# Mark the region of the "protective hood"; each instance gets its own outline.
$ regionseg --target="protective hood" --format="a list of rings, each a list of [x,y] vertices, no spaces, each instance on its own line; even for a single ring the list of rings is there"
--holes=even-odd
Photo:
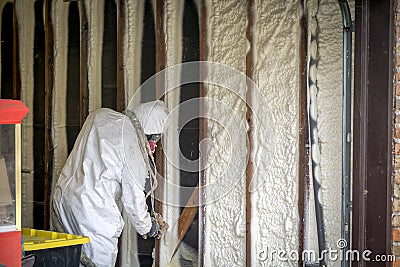
[[[158,101],[147,102],[141,104],[133,110],[141,124],[143,130],[146,135],[157,134],[163,133],[165,124],[168,116],[168,112],[165,104],[163,101],[157,100]]]

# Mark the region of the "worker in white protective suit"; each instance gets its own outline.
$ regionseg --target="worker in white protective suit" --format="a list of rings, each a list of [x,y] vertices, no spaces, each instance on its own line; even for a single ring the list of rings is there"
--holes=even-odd
[[[160,100],[141,104],[132,111],[127,110],[126,115],[106,108],[102,108],[90,114],[85,122],[55,186],[53,197],[54,216],[53,221],[54,228],[59,224],[65,232],[90,237],[90,242],[82,246],[82,255],[86,255],[86,262],[82,261],[85,265],[106,266],[114,266],[118,250],[118,238],[122,231],[124,224],[119,205],[121,202],[138,234],[154,237],[160,234],[160,224],[150,216],[147,208],[144,190],[148,169],[146,163],[147,154],[143,156],[139,131],[141,129],[148,138],[162,133],[168,114],[164,103]],[[140,123],[141,127],[135,126],[135,120]],[[155,151],[153,143],[150,154]]]

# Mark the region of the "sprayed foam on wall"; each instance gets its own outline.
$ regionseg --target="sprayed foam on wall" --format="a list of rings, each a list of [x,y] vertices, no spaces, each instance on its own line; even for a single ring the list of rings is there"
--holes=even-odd
[[[207,84],[207,93],[206,116],[212,120],[208,120],[208,137],[213,144],[208,155],[213,161],[210,166],[205,172],[206,184],[215,186],[214,190],[205,189],[206,201],[216,200],[207,204],[205,215],[206,224],[204,226],[205,233],[204,264],[208,266],[244,266],[246,257],[245,240],[245,177],[243,172],[246,167],[246,132],[226,132],[227,128],[242,129],[233,118],[239,118],[239,123],[245,121],[246,107],[244,100],[246,92],[245,79],[240,81],[240,91],[233,92],[226,88],[219,87],[215,85]],[[207,16],[207,23],[208,61],[222,63],[234,68],[243,73],[246,71],[246,2],[240,1],[222,1],[212,0],[206,2]],[[232,79],[232,77],[226,77],[224,72],[215,72],[211,70],[209,74],[213,76],[211,80],[217,80]],[[223,194],[227,186],[224,180],[238,181],[227,193]],[[235,168],[227,169],[231,161],[235,161]],[[220,108],[225,105],[231,108],[224,111]],[[220,104],[211,102],[216,99]]]
[[[342,17],[339,4],[334,1],[322,0],[318,9],[317,18],[319,26],[318,45],[319,54],[318,67],[318,73],[317,77],[319,90],[318,95],[318,129],[320,141],[321,155],[322,184],[323,196],[323,205],[325,212],[324,224],[325,224],[327,247],[338,249],[337,243],[341,236],[341,199],[342,159],[341,155],[342,151],[342,46]],[[340,266],[340,262],[336,261],[333,265],[332,266]],[[349,1],[350,6],[354,7],[354,1]]]
[[[124,47],[123,51],[124,55],[124,78],[126,107],[131,102],[140,85],[141,77],[141,55],[142,43],[143,21],[144,4],[143,1],[126,1],[126,15],[124,43]],[[139,103],[135,102],[130,104],[136,107]],[[134,99],[140,100],[139,96]]]
[[[52,5],[52,11],[51,18],[53,22],[54,42],[54,81],[52,105],[52,140],[54,148],[53,177],[52,189],[53,189],[59,175],[68,155],[67,141],[66,124],[66,100],[67,72],[68,39],[68,34],[64,34],[68,31],[68,18],[69,4],[55,0]]]
[[[125,4],[125,31],[123,40],[124,70],[125,105],[137,105],[138,103],[131,99],[141,99],[138,97],[134,98],[134,95],[138,93],[137,88],[138,90],[140,84],[141,64],[142,30],[143,32],[143,12],[144,6],[143,1],[127,1]],[[137,250],[137,234],[134,227],[128,219],[124,210],[122,213],[124,218],[125,226],[122,232],[120,240],[121,245],[119,250],[120,256],[120,266],[138,266],[139,264]]]
[[[177,245],[178,237],[178,221],[180,208],[170,204],[179,202],[180,194],[178,188],[170,185],[171,184],[179,185],[180,179],[180,172],[178,167],[174,163],[179,162],[179,146],[178,139],[173,137],[179,136],[178,127],[179,115],[180,87],[177,87],[172,90],[168,91],[165,97],[165,100],[169,111],[173,111],[169,120],[169,124],[166,142],[163,146],[166,154],[165,167],[165,177],[168,182],[164,183],[164,194],[163,217],[171,227],[160,246],[160,266],[166,266],[171,263],[172,266],[178,265],[178,256],[171,259],[173,251]],[[170,67],[180,63],[182,58],[182,25],[184,5],[184,1],[174,0],[169,0],[165,2],[164,29],[166,49],[166,68]],[[165,79],[166,88],[170,88],[172,84],[179,84],[181,77],[179,72],[169,72],[167,69]]]
[[[261,252],[269,249],[298,250],[297,184],[298,110],[298,53],[299,19],[298,2],[264,1],[255,1],[254,16],[254,79],[263,96],[263,101],[255,99],[254,106],[257,117],[268,127],[274,138],[268,138],[264,132],[257,132],[254,145],[255,162],[257,169],[256,175],[260,182],[252,197],[252,264],[270,266],[258,258]],[[318,85],[320,90],[318,95],[319,129],[321,144],[321,166],[323,178],[323,198],[328,246],[334,247],[340,233],[341,135],[341,42],[342,38],[341,15],[337,2],[322,0],[317,16],[320,28],[319,39]],[[205,232],[205,265],[244,266],[246,254],[244,226],[245,220],[245,181],[239,179],[238,185],[221,198],[207,206]],[[239,1],[232,2],[209,0],[207,4],[207,22],[208,60],[223,63],[245,72],[246,68],[246,3]],[[54,1],[53,10],[55,69],[53,99],[54,178],[58,175],[67,155],[65,124],[65,101],[67,58],[67,36],[68,2]],[[22,92],[22,99],[31,110],[23,125],[23,168],[33,169],[32,141],[33,123],[33,48],[34,16],[33,1],[15,1],[19,24],[20,44],[24,48],[19,50]],[[124,42],[125,84],[127,102],[134,95],[140,82],[141,33],[143,26],[143,4],[139,1],[127,1],[126,6],[126,30]],[[87,14],[89,22],[89,59],[88,63],[89,97],[89,111],[101,107],[101,70],[102,22],[104,1],[88,1]],[[216,160],[206,174],[207,183],[218,183],[219,175],[234,154],[239,167],[245,169],[245,158],[235,155],[246,156],[246,135],[233,134],[234,140],[227,138],[222,127],[216,123],[210,122],[208,135],[215,142],[211,152]],[[168,0],[165,5],[166,62],[169,67],[181,61],[181,38],[182,2],[177,0]],[[233,113],[245,120],[246,108],[240,97],[217,86],[207,84],[208,98],[217,99],[231,107]],[[32,209],[29,203],[32,199],[32,174],[23,174],[23,214],[24,226],[29,226],[32,218]],[[220,118],[227,125],[232,123],[230,113],[222,113],[217,105],[209,105],[207,115]],[[175,230],[170,232],[169,241],[161,246],[161,263],[167,263],[171,254],[172,240],[176,235]],[[178,89],[166,96],[167,105],[171,109],[179,103]],[[178,216],[176,208],[164,206],[166,219],[173,224]],[[177,170],[166,164],[167,179],[177,178]],[[207,199],[215,198],[218,192],[206,191]],[[168,157],[176,157],[177,151],[167,149]],[[287,262],[283,263],[274,261],[273,265],[288,266]],[[246,90],[244,83],[242,91],[238,92],[243,98]],[[265,113],[271,113],[271,118],[263,120]],[[239,172],[229,172],[225,174],[235,177]],[[179,147],[173,143],[168,143],[168,147]],[[172,197],[166,189],[165,198]],[[264,100],[268,105],[268,109],[261,104]],[[224,75],[218,72],[219,78],[223,79]],[[167,77],[172,80],[181,77]],[[233,142],[233,147],[225,145]]]
[[[104,0],[99,0],[95,1],[86,1],[85,4],[87,5],[86,9],[88,20],[89,35],[88,38],[88,77],[89,99],[89,113],[101,107],[102,103],[102,96],[101,92],[102,86],[102,53],[104,25],[103,16],[104,18]]]
[[[255,99],[255,113],[261,124],[260,129],[267,128],[268,132],[259,131],[255,132],[254,149],[256,170],[254,174],[257,181],[257,186],[252,196],[252,231],[251,236],[253,253],[251,257],[253,264],[267,266],[297,266],[297,262],[281,262],[271,257],[266,259],[259,256],[274,250],[297,251],[298,247],[298,213],[297,209],[298,191],[297,163],[298,157],[298,98],[299,22],[299,3],[295,1],[286,2],[276,1],[255,1],[254,28],[254,58],[255,64],[254,79],[262,95],[263,101]],[[264,116],[264,114],[270,114],[269,118]]]
[[[34,169],[33,154],[33,97],[34,93],[33,66],[34,28],[35,22],[34,11],[34,1],[24,0],[26,1],[15,1],[16,14],[19,25],[18,32],[20,40],[25,40],[19,44],[23,44],[24,49],[19,49],[19,56],[20,60],[19,64],[21,76],[21,98],[30,111],[24,120],[23,119],[21,134],[22,140],[21,159],[22,169],[28,170],[30,171]],[[22,173],[22,223],[23,227],[33,227],[33,173]],[[1,7],[4,7],[3,2]]]

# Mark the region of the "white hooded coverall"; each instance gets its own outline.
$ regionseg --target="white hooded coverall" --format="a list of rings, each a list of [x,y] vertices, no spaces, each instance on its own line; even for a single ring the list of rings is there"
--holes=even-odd
[[[53,203],[54,211],[65,230],[69,233],[90,237],[90,242],[82,246],[82,252],[97,266],[114,266],[118,249],[118,239],[124,226],[123,218],[117,203],[122,203],[132,224],[140,235],[148,233],[151,227],[151,220],[147,208],[144,192],[145,180],[148,172],[139,146],[137,133],[130,119],[125,115],[110,109],[102,108],[90,114],[87,118],[80,132],[55,186],[53,197]],[[141,124],[146,135],[162,133],[167,114],[164,103],[160,101],[154,101],[139,105],[134,111]]]

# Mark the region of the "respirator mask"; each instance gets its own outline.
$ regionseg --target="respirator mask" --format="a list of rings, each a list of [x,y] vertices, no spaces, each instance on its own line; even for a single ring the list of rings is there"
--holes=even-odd
[[[150,147],[151,153],[154,153],[157,146],[156,144],[161,138],[161,134],[153,134],[151,135],[146,135],[148,143],[149,143]]]

